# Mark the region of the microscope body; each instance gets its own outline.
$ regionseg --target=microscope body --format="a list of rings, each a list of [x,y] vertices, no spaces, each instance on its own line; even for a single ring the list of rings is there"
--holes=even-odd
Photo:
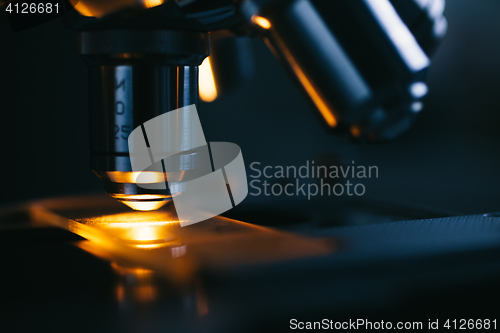
[[[446,30],[443,0],[355,0],[234,0],[229,0],[129,1],[88,1],[80,1],[75,8],[81,13],[96,16],[75,19],[69,26],[79,31],[80,52],[89,66],[90,121],[91,135],[91,168],[104,182],[107,193],[133,208],[147,210],[161,207],[182,190],[182,184],[163,190],[146,189],[138,186],[137,175],[131,167],[127,138],[131,131],[150,119],[167,112],[198,103],[198,67],[210,53],[217,59],[217,41],[211,48],[209,42],[237,36],[259,37],[263,39],[297,84],[318,114],[329,131],[337,135],[347,136],[356,141],[378,142],[392,139],[408,129],[423,107],[422,99],[427,92],[425,77],[430,64],[430,57]],[[218,65],[213,73],[216,82],[224,82],[224,75],[240,72]],[[196,158],[186,156],[192,163],[178,163],[173,172],[183,172],[196,167]],[[168,174],[165,169],[150,173],[150,182],[166,182]],[[181,119],[178,126],[189,127],[190,119]],[[243,54],[235,47],[232,57],[239,57]],[[244,62],[234,61],[233,65],[245,66]],[[188,133],[181,140],[190,140]],[[232,74],[233,83],[239,77]]]

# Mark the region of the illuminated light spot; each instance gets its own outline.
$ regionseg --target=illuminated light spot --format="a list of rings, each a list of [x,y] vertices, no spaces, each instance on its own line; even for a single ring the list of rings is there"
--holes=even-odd
[[[174,227],[179,225],[179,221],[174,213],[168,210],[163,210],[161,211],[130,211],[122,213],[98,216],[91,219],[74,219],[78,222],[108,229],[121,229],[128,230],[135,227],[143,227],[147,226],[154,227],[163,227],[170,226]]]
[[[421,102],[413,102],[411,106],[411,110],[415,113],[416,113],[420,112],[423,108],[423,103]]]
[[[151,241],[159,239],[160,237],[158,228],[152,227],[138,227],[140,228],[136,228],[132,229],[128,238],[132,239],[132,240],[140,242]]]
[[[164,3],[164,0],[147,0],[139,1],[131,0],[123,1],[118,1],[76,0],[69,0],[72,5],[81,15],[91,17],[101,17],[112,12],[132,6],[135,6],[139,4],[146,8],[150,8],[158,6]]]
[[[443,38],[446,33],[448,25],[447,20],[443,17],[439,18],[441,19],[436,20],[433,26],[433,35],[439,38]]]
[[[88,17],[98,17],[103,15],[104,14],[100,11],[84,3],[84,1],[70,0],[70,2],[77,11],[82,15]]]
[[[419,71],[429,66],[430,61],[419,45],[414,36],[398,14],[389,0],[365,0],[365,2],[377,21],[390,39],[392,43],[407,65],[414,71]]]
[[[361,136],[361,132],[359,128],[358,127],[353,125],[353,126],[350,127],[350,131],[352,135],[356,138],[359,138]]]
[[[146,171],[140,172],[127,172],[115,171],[111,171],[106,173],[109,178],[112,182],[119,183],[134,183],[147,184],[165,182],[165,175],[161,172]]]
[[[162,200],[164,201],[131,201],[121,200],[122,203],[135,210],[142,211],[147,211],[156,210],[164,206],[168,201]]]
[[[180,246],[179,242],[175,240],[175,236],[166,229],[160,226],[153,227],[149,226],[143,227],[137,226],[129,229],[119,237],[121,241],[131,246],[142,249],[153,249],[170,246],[171,247],[178,247]]]
[[[214,101],[217,97],[217,91],[214,77],[212,69],[210,62],[210,57],[207,57],[199,67],[199,94],[202,101],[206,102],[210,102]]]
[[[428,9],[428,14],[430,18],[436,19],[442,16],[444,12],[445,6],[445,1],[443,0],[434,0]]]
[[[119,200],[143,201],[149,201],[164,200],[170,197],[166,195],[154,194],[134,194],[136,195],[130,194],[114,194],[111,196]]]
[[[168,243],[163,243],[165,244],[135,244],[134,247],[142,249],[155,249],[168,246]]]
[[[121,275],[125,275],[129,274],[134,275],[142,279],[150,277],[153,273],[153,271],[152,270],[141,267],[129,267],[120,265],[115,262],[111,262],[111,267]]]
[[[179,221],[174,221],[142,222],[134,222],[130,221],[132,222],[117,222],[105,223],[105,227],[108,228],[116,228],[120,229],[133,227],[140,226],[158,226],[175,225],[179,224]]]
[[[414,98],[421,98],[427,94],[428,93],[428,89],[427,85],[423,82],[416,82],[410,85],[410,92]]]
[[[144,211],[148,211],[155,210],[160,208],[170,201],[170,196],[166,195],[152,194],[138,194],[134,195],[124,194],[112,194],[111,196],[116,199],[135,210]]]
[[[266,30],[271,28],[271,24],[270,21],[265,18],[261,16],[255,15],[254,14],[251,18],[251,21],[255,24]]]
[[[144,0],[144,5],[146,8],[150,8],[158,6],[162,4],[163,2],[163,0]]]
[[[416,0],[416,3],[419,5],[420,9],[424,9],[428,6],[431,1],[432,0]]]
[[[121,234],[120,239],[128,243],[133,244],[153,245],[165,243],[174,239],[175,237],[168,231],[161,227],[156,227],[146,226],[144,227],[134,227],[128,230],[122,235]]]

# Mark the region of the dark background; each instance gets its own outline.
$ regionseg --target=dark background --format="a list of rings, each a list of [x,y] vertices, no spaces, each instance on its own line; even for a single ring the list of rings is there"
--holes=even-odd
[[[428,80],[430,91],[420,118],[411,130],[390,143],[371,145],[355,145],[344,139],[330,136],[323,129],[317,117],[262,41],[252,40],[256,64],[255,76],[230,93],[209,104],[201,103],[199,111],[207,141],[231,141],[241,146],[247,167],[254,160],[266,165],[303,165],[306,160],[318,160],[327,156],[362,165],[378,165],[380,178],[366,181],[367,198],[461,214],[499,211],[498,188],[500,184],[500,29],[500,2],[496,0],[448,0],[445,14],[449,24],[448,34],[434,58]],[[5,13],[0,13],[0,130],[2,143],[0,147],[0,206],[44,197],[103,191],[101,182],[89,169],[87,90],[86,66],[77,53],[77,33],[65,29],[60,18],[32,29],[11,33]],[[264,200],[269,204],[274,198],[248,196],[242,205],[248,205]],[[292,204],[302,198],[281,198]]]

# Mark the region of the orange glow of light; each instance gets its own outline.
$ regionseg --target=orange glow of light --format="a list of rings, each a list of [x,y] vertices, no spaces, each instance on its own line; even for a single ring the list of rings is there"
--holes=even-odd
[[[94,9],[90,6],[86,5],[83,1],[70,0],[70,2],[77,11],[82,15],[88,17],[96,17],[103,16],[101,12]]]
[[[351,134],[356,138],[359,138],[361,136],[361,132],[359,128],[358,127],[353,125],[353,126],[350,127]]]
[[[167,202],[168,201],[142,201],[144,202],[138,201],[121,201],[122,203],[135,210],[142,211],[149,211],[156,210],[164,206]]]
[[[210,57],[207,57],[202,63],[199,67],[199,94],[202,101],[206,102],[210,102],[214,101],[217,97],[217,91],[214,76],[211,65],[210,61]]]
[[[143,302],[150,302],[156,299],[157,293],[157,289],[152,285],[142,285],[137,287],[136,287],[134,291],[135,297],[138,301]]]
[[[127,228],[139,226],[159,226],[174,225],[179,224],[179,221],[175,220],[176,221],[165,221],[143,222],[137,222],[133,221],[127,222],[112,222],[108,224],[106,224],[106,228]]]
[[[148,171],[138,172],[128,172],[114,171],[106,172],[106,174],[110,180],[117,183],[136,183],[147,184],[165,182],[165,175],[161,172]]]
[[[161,237],[159,231],[159,229],[155,227],[141,227],[137,228],[132,228],[131,233],[128,238],[138,242],[145,242],[157,240]]]
[[[118,285],[116,289],[116,297],[118,301],[120,303],[124,301],[125,293],[124,287],[122,285]]]
[[[136,267],[122,266],[116,262],[112,262],[111,265],[116,272],[125,278],[118,285],[116,289],[116,297],[119,303],[125,302],[126,297],[126,293],[133,297],[133,299],[142,302],[149,302],[155,299],[157,295],[157,288],[152,283],[152,278],[154,274],[154,271],[140,267]],[[133,277],[132,283],[129,277]]]
[[[135,210],[144,211],[149,211],[158,209],[168,203],[168,196],[163,195],[149,194],[139,194],[135,195],[123,194],[114,194],[111,196],[118,200],[124,204]]]
[[[144,0],[144,2],[143,3],[146,8],[150,8],[155,7],[160,5],[165,1],[161,0]]]
[[[146,201],[157,200],[162,200],[168,197],[164,195],[150,194],[133,194],[135,195],[129,194],[113,194],[113,197],[120,200],[139,200],[143,201],[148,200]]]
[[[256,24],[262,28],[267,30],[271,28],[271,24],[269,20],[261,16],[255,15],[254,14],[251,18],[251,21],[255,24]]]
[[[125,275],[130,274],[135,276],[142,280],[149,278],[153,273],[153,271],[151,270],[140,267],[128,267],[120,265],[116,262],[112,262],[111,267],[121,275]]]
[[[134,227],[130,229],[119,237],[119,238],[129,244],[140,245],[150,245],[163,244],[167,242],[176,239],[168,230],[161,226],[146,226],[142,227]]]
[[[129,229],[119,237],[120,240],[129,245],[137,248],[150,250],[168,246],[172,246],[177,247],[182,246],[176,241],[175,236],[162,226],[148,226],[146,227],[134,227]],[[172,252],[172,258],[174,255]]]
[[[303,72],[298,65],[295,64],[295,66],[292,66],[299,80],[309,95],[320,112],[322,116],[330,127],[337,127],[337,122],[330,110],[316,90]]]
[[[136,275],[148,275],[151,270],[157,273],[177,284],[184,285],[192,279],[195,268],[194,263],[185,256],[173,258],[168,247],[178,247],[181,243],[171,231],[170,223],[175,229],[179,222],[171,219],[169,212],[132,212],[106,215],[102,215],[98,217],[69,219],[49,210],[40,204],[30,206],[30,215],[36,223],[60,227],[88,239],[78,243],[79,247],[108,261],[124,260],[129,265],[136,265],[143,268],[135,271]],[[135,233],[131,229],[147,226],[155,225],[154,230],[142,230]],[[148,245],[154,244],[155,249],[147,249],[136,246],[140,244]],[[124,295],[117,291],[117,296],[126,298],[127,290]],[[144,241],[134,241],[135,235]]]
[[[147,250],[151,249],[155,249],[163,247],[165,247],[169,244],[166,243],[164,244],[138,244],[134,245],[134,247]]]
[[[332,112],[328,106],[324,101],[306,75],[302,70],[300,66],[296,61],[284,43],[278,39],[277,43],[281,44],[280,48],[295,74],[306,91],[321,114],[324,119],[331,128],[336,127],[338,123]]]
[[[128,7],[132,7],[140,5],[146,8],[150,8],[155,7],[164,3],[164,0],[145,0],[141,1],[133,0],[109,0],[105,1],[99,0],[70,0],[71,5],[82,15],[92,17],[101,17],[105,15],[119,10]]]
[[[81,220],[76,218],[77,222],[85,223],[94,226],[96,226],[107,229],[117,229],[128,230],[129,228],[142,227],[175,227],[179,225],[179,221],[175,215],[169,212],[162,211],[148,212],[141,212],[136,211],[130,212],[116,214],[106,215],[95,217],[90,221],[86,219]]]

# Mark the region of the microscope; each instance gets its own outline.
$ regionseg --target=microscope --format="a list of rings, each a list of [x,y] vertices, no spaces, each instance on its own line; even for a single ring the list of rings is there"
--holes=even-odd
[[[162,168],[139,173],[132,168],[129,135],[151,119],[193,105],[203,112],[200,99],[224,98],[225,92],[242,82],[249,70],[248,53],[242,43],[226,44],[236,39],[262,39],[306,98],[326,131],[356,143],[373,143],[391,140],[409,128],[423,108],[423,100],[428,90],[425,81],[431,58],[447,29],[443,0],[72,0],[73,9],[64,16],[66,28],[78,31],[79,52],[88,66],[90,121],[90,164],[108,195],[67,197],[40,200],[12,210],[0,212],[0,222],[20,226],[22,231],[1,230],[2,244],[17,250],[4,277],[15,294],[4,301],[9,306],[20,300],[23,306],[8,319],[39,327],[24,320],[31,310],[41,322],[63,322],[65,331],[70,325],[109,332],[108,324],[125,331],[165,330],[207,332],[249,332],[306,327],[305,321],[364,319],[393,320],[401,318],[429,325],[444,311],[449,318],[479,318],[491,325],[498,311],[483,300],[497,299],[500,255],[499,213],[465,216],[404,214],[381,218],[378,210],[368,216],[359,210],[355,223],[343,223],[341,214],[321,220],[320,213],[303,219],[292,211],[297,201],[287,201],[280,215],[262,214],[255,220],[229,216],[217,216],[183,228],[171,202],[184,191],[182,176],[199,168],[197,152],[179,152]],[[162,129],[176,132],[178,146],[188,146],[198,137],[192,126],[198,121],[196,114],[188,112]],[[208,95],[200,93],[201,80],[206,73],[213,76],[215,87]],[[340,198],[325,204],[328,214],[350,207]],[[168,188],[144,187],[140,184],[159,184],[168,181]],[[92,318],[101,319],[103,326],[90,324]]]
[[[75,3],[76,11],[66,17],[66,26],[79,32],[79,52],[88,65],[89,83],[91,169],[103,180],[105,191],[112,197],[134,209],[151,210],[162,207],[183,190],[182,182],[172,181],[172,177],[197,167],[196,154],[181,154],[168,170],[148,172],[146,182],[154,184],[170,180],[168,189],[143,188],[137,184],[138,173],[132,170],[127,139],[132,131],[146,121],[169,111],[199,103],[199,67],[209,55],[216,60],[219,52],[230,52],[224,56],[236,60],[226,65],[211,66],[215,82],[235,85],[241,78],[238,74],[246,64],[237,58],[244,56],[244,50],[223,50],[217,47],[221,40],[237,37],[262,38],[317,112],[325,128],[334,134],[349,137],[354,141],[376,142],[390,140],[409,128],[423,106],[422,99],[427,92],[425,77],[430,64],[430,57],[446,32],[447,23],[443,16],[444,0],[365,0],[361,1],[293,0],[149,0],[107,1],[86,0]],[[194,120],[187,115],[179,119],[178,130],[183,129],[180,146],[194,139],[189,129]]]

